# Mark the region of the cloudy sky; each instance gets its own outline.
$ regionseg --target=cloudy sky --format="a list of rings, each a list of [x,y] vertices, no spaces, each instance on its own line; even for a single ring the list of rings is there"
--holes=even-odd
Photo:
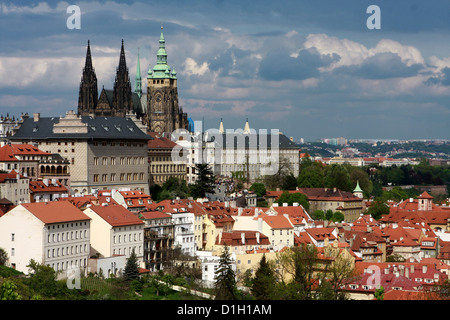
[[[44,116],[58,116],[77,109],[78,90],[85,58],[87,41],[90,40],[93,62],[97,75],[99,87],[112,88],[122,39],[125,44],[127,62],[133,86],[139,47],[142,75],[155,65],[161,25],[163,25],[169,64],[177,71],[180,104],[193,120],[205,120],[205,128],[218,128],[221,117],[226,128],[243,129],[246,118],[254,129],[278,129],[296,140],[303,138],[310,141],[328,137],[395,139],[450,139],[450,0],[394,0],[318,0],[314,1],[284,0],[216,0],[88,1],[0,2],[0,114],[19,117],[22,112],[39,113]],[[68,29],[67,21],[72,15],[66,11],[69,5],[76,5],[81,9],[80,29]],[[368,24],[380,22],[380,29],[368,29]],[[370,5],[378,5],[379,13],[367,10]]]

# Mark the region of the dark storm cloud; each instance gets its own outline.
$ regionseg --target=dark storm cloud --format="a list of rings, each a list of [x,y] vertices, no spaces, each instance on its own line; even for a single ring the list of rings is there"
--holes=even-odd
[[[378,53],[366,59],[359,65],[346,66],[336,69],[335,72],[338,73],[347,74],[366,79],[374,79],[376,80],[394,78],[398,78],[415,76],[424,66],[420,64],[414,64],[410,66],[406,65],[397,54],[393,53],[384,52],[382,53]]]
[[[266,80],[284,80],[289,79],[302,80],[318,76],[320,73],[319,68],[327,66],[333,62],[339,60],[339,56],[337,54],[329,55],[321,55],[314,49],[301,50],[297,57],[291,57],[285,50],[277,49],[268,53],[268,55],[261,61],[259,73],[261,77]]]

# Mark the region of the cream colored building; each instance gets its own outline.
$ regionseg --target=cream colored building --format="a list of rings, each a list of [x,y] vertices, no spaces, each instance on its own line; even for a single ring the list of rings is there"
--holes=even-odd
[[[134,118],[77,116],[73,111],[68,111],[64,117],[42,117],[38,114],[26,119],[14,135],[10,139],[12,143],[28,143],[37,145],[39,149],[54,154],[59,154],[65,159],[70,161],[71,194],[89,194],[98,190],[127,188],[140,190],[149,194],[148,177],[148,154],[147,141],[152,138],[142,131],[141,127]]]
[[[87,268],[90,251],[90,218],[70,203],[65,201],[49,202],[21,204],[0,217],[0,247],[5,249],[8,255],[8,265],[13,268],[28,275],[28,265],[32,259],[41,264],[50,266],[56,271],[67,271],[73,268]]]
[[[30,202],[30,192],[29,183],[30,179],[22,176],[13,170],[9,173],[0,174],[0,198],[5,198],[12,202],[13,204],[17,205],[22,203],[26,203]]]
[[[104,257],[109,257],[117,255],[123,255],[128,258],[134,249],[137,258],[141,266],[143,265],[144,245],[144,222],[135,215],[121,205],[115,204],[110,205],[92,206],[84,210],[84,213],[92,219],[91,227],[92,233],[91,240],[92,254],[98,253]]]

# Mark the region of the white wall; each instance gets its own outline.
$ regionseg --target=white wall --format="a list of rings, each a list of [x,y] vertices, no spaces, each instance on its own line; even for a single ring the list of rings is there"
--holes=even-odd
[[[44,223],[38,219],[24,208],[21,206],[17,206],[0,218],[0,247],[2,248],[7,252],[9,259],[7,263],[11,268],[15,263],[15,269],[28,274],[28,265],[31,259],[33,259],[40,264],[44,263],[44,249],[43,245],[44,239]],[[12,234],[14,234],[14,238],[12,238]]]

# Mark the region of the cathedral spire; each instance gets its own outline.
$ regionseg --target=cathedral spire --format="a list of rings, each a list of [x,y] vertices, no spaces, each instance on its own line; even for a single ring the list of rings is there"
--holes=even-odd
[[[90,42],[88,39],[88,44],[86,53],[86,57],[85,66],[84,66],[79,90],[78,109],[78,115],[86,115],[93,112],[97,105],[98,99],[98,95],[97,80],[95,72],[92,61],[90,46]]]
[[[128,113],[134,111],[134,107],[132,97],[132,92],[130,80],[126,63],[125,53],[124,46],[124,42],[122,38],[121,52],[120,55],[119,63],[114,84],[112,102],[113,116],[124,116]]]
[[[136,70],[135,85],[134,92],[138,94],[139,98],[141,98],[142,94],[142,83],[140,67],[139,49],[138,47],[137,65]]]
[[[124,46],[124,42],[122,38],[122,43],[120,57],[119,62],[118,71],[123,71],[123,72],[127,71],[126,62]]]
[[[90,42],[88,39],[88,43],[86,55],[85,65],[84,69],[88,71],[93,70],[92,60],[90,46]]]

